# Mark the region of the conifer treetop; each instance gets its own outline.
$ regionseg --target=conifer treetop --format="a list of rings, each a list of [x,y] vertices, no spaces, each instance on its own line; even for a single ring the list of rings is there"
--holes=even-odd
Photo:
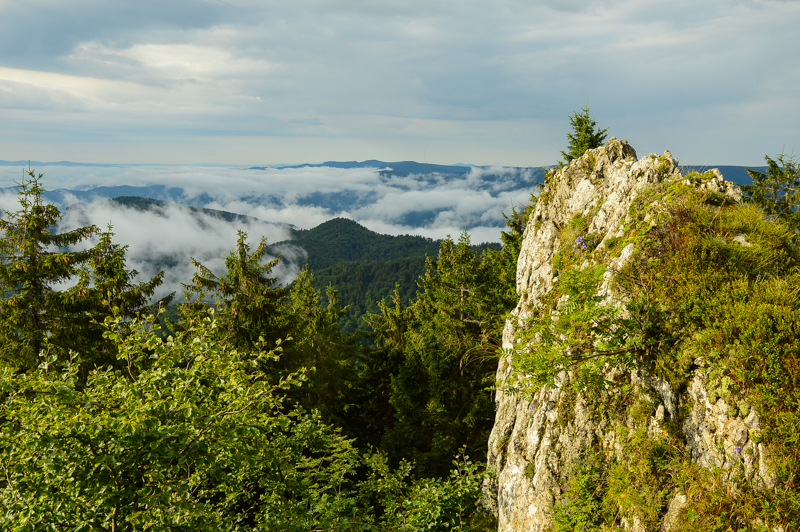
[[[602,146],[607,136],[607,128],[603,129],[597,129],[597,122],[590,117],[589,112],[588,101],[587,105],[582,108],[580,113],[575,112],[569,119],[572,129],[572,133],[567,133],[568,141],[567,151],[562,151],[561,154],[564,159],[564,165],[569,164],[572,160],[580,157],[588,150]]]

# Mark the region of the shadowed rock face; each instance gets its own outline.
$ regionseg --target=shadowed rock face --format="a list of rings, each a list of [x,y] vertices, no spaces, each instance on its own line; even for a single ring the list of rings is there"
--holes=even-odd
[[[555,386],[542,388],[529,400],[520,395],[498,390],[496,418],[489,442],[488,463],[497,476],[485,484],[486,501],[498,518],[500,532],[547,530],[553,523],[553,504],[564,489],[571,464],[593,445],[619,457],[622,447],[615,425],[591,414],[582,395],[568,394],[564,385],[569,376],[562,373]],[[608,239],[622,237],[631,203],[647,184],[684,179],[678,168],[678,161],[667,151],[661,156],[649,155],[638,160],[634,149],[625,141],[611,138],[604,147],[591,150],[554,174],[546,184],[525,231],[517,272],[517,292],[520,296],[519,304],[506,324],[503,335],[503,348],[514,347],[517,320],[530,317],[532,308],[537,308],[554,285],[553,259],[561,244],[560,231],[576,213],[591,218],[588,231],[603,250]],[[623,376],[633,388],[656,399],[649,427],[655,438],[661,432],[660,425],[664,420],[678,421],[683,428],[691,459],[705,467],[725,464],[724,449],[741,454],[747,452],[746,466],[749,478],[766,469],[757,463],[762,459],[759,447],[747,439],[749,430],[758,428],[758,418],[753,410],[744,418],[728,416],[730,409],[712,393],[713,405],[705,388],[704,371],[701,362],[684,396],[677,395],[668,382],[649,374],[643,367]],[[723,179],[717,172],[711,180],[696,184],[739,201],[742,196],[738,186]],[[687,498],[676,493],[663,515],[662,528],[667,530]],[[511,361],[506,357],[500,361],[497,374],[498,389],[512,377]],[[633,254],[633,243],[607,265],[618,271]],[[676,420],[679,404],[693,404],[688,418]],[[628,530],[645,530],[635,519],[623,520],[622,525]],[[610,277],[600,287],[600,295],[608,294]],[[770,480],[766,474],[760,479],[768,485]]]

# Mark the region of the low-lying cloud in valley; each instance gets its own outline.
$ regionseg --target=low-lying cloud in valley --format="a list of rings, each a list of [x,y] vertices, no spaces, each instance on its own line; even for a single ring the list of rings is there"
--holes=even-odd
[[[321,166],[258,169],[235,167],[175,166],[47,166],[42,166],[47,197],[65,211],[60,230],[93,223],[103,229],[110,223],[119,244],[128,245],[129,266],[150,277],[162,268],[168,271],[162,293],[180,290],[180,282],[188,283],[194,272],[188,257],[193,257],[217,273],[224,272],[224,257],[235,245],[238,228],[246,231],[253,246],[264,236],[272,243],[292,238],[288,225],[307,230],[335,217],[347,217],[381,234],[413,234],[436,238],[456,235],[466,227],[475,243],[498,240],[504,223],[503,213],[526,203],[540,175],[540,169],[496,167],[488,168],[462,168],[450,173],[412,174],[381,168],[336,168]],[[152,212],[124,206],[109,197],[137,195],[172,202]],[[302,250],[289,247],[282,265],[275,272],[283,282],[289,282],[303,262]],[[229,222],[189,207],[222,210],[251,217]],[[1,182],[11,187],[20,177],[19,167],[0,167]],[[15,190],[6,189],[0,197],[0,210],[17,210]]]
[[[288,226],[255,220],[230,223],[202,212],[194,211],[185,206],[173,204],[147,211],[120,205],[109,199],[98,199],[89,204],[76,204],[66,210],[59,228],[64,229],[93,224],[105,230],[107,224],[112,223],[116,243],[128,246],[128,267],[137,270],[143,278],[150,278],[161,270],[165,271],[164,282],[155,296],[162,297],[172,292],[182,293],[181,283],[189,283],[196,270],[190,260],[190,256],[218,274],[225,271],[225,255],[233,249],[238,238],[237,229],[241,229],[248,233],[248,241],[254,249],[264,236],[270,243],[288,239],[290,235]],[[295,255],[289,250],[288,261],[282,262],[273,272],[283,283],[290,282],[296,273],[296,264],[302,260],[301,251],[294,247]]]

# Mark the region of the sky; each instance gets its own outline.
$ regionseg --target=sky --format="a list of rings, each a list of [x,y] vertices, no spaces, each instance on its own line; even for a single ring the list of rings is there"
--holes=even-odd
[[[291,0],[140,0],[134,1],[94,0],[0,0],[0,159],[110,163],[265,165],[342,160],[409,160],[445,164],[536,166],[555,164],[566,144],[570,115],[588,103],[593,118],[614,137],[627,139],[640,155],[669,149],[683,164],[759,165],[765,156],[800,148],[800,0],[491,0]]]

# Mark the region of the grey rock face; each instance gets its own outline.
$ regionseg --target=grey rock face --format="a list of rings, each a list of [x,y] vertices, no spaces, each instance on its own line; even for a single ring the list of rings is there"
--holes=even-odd
[[[562,492],[570,466],[593,444],[619,456],[623,448],[615,428],[605,421],[592,419],[584,397],[568,392],[565,383],[569,376],[562,374],[554,386],[541,389],[531,399],[503,391],[502,387],[513,379],[511,361],[506,357],[499,362],[496,419],[489,443],[488,463],[496,476],[485,484],[486,501],[498,518],[500,532],[547,530],[553,525],[553,503]],[[560,230],[576,213],[591,218],[589,233],[600,239],[599,250],[611,239],[622,236],[630,207],[639,192],[650,183],[683,180],[677,162],[668,151],[661,156],[649,155],[637,160],[635,150],[625,141],[611,138],[604,147],[591,150],[554,174],[547,183],[525,230],[517,271],[517,289],[520,299],[503,331],[503,348],[510,349],[515,345],[518,323],[531,315],[531,309],[537,309],[554,285],[553,260],[560,246]],[[624,377],[634,386],[657,398],[649,432],[661,433],[660,424],[679,415],[679,405],[692,400],[693,407],[683,426],[693,461],[705,466],[734,465],[745,467],[751,477],[759,471],[760,449],[750,439],[750,430],[757,430],[758,422],[755,412],[745,412],[743,418],[729,415],[729,409],[721,398],[712,405],[707,401],[702,370],[695,376],[688,393],[692,397],[678,397],[668,382],[650,375],[643,367]],[[712,178],[697,184],[738,201],[742,192],[735,184],[724,181],[718,171]],[[635,251],[631,243],[608,265],[613,269],[620,269]],[[675,516],[687,499],[677,493],[669,505],[668,516]],[[645,530],[636,519],[627,519],[622,524],[629,530]],[[599,289],[601,295],[609,294],[610,272]],[[665,517],[664,529],[669,530],[670,522]]]
[[[722,398],[716,399],[713,405],[709,399],[705,372],[701,369],[696,371],[687,391],[686,401],[689,401],[692,407],[682,426],[686,441],[687,448],[693,461],[704,467],[720,467],[732,470],[733,474],[738,469],[744,473],[746,478],[755,484],[770,488],[774,486],[774,477],[766,465],[763,446],[754,442],[750,436],[759,433],[760,423],[755,409],[751,408],[745,413],[740,412],[737,416],[731,416],[731,406]]]

